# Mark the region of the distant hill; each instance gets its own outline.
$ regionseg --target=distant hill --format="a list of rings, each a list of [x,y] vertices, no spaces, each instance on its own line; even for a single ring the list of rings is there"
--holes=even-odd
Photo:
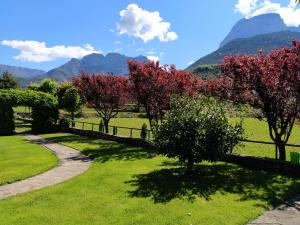
[[[272,49],[290,46],[293,39],[300,39],[300,32],[283,31],[279,32],[259,35],[249,38],[241,38],[231,41],[216,51],[205,56],[200,59],[187,68],[187,70],[195,71],[200,65],[217,64],[223,61],[224,57],[233,54],[239,54],[237,53],[246,54],[257,54],[259,50],[263,50],[267,53]]]
[[[14,66],[12,66],[0,64],[0,74],[1,74],[6,71],[8,71],[14,75],[15,77],[22,78],[29,78],[29,77],[41,75],[46,73],[45,71],[41,70],[32,69],[20,67]]]
[[[247,38],[255,36],[262,34],[273,33],[283,31],[285,31],[300,32],[300,26],[298,27],[290,27],[286,26],[283,20],[280,16],[281,15],[277,14],[271,13],[273,14],[265,14],[250,18],[251,19],[242,19],[235,24],[232,29],[222,42],[221,41],[220,47],[224,46],[231,41],[238,38]]]
[[[215,64],[210,64],[212,65],[201,65],[194,70],[193,69],[193,73],[203,80],[207,81],[208,80],[216,78],[221,76],[221,69],[219,65]]]
[[[59,67],[49,71],[45,76],[58,81],[70,80],[73,76],[77,75],[82,71],[86,72],[95,73],[110,73],[118,75],[128,75],[129,72],[127,64],[128,60],[135,60],[141,62],[145,62],[149,59],[143,56],[134,57],[130,57],[116,53],[110,53],[105,56],[100,54],[93,53],[82,58],[81,60],[77,59],[72,59],[65,64]]]

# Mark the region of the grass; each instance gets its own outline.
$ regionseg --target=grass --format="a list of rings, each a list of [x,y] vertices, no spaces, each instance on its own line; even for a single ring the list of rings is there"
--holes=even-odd
[[[244,121],[244,126],[247,138],[251,140],[263,141],[272,142],[271,137],[270,139],[267,123],[253,118],[245,118]],[[234,152],[238,154],[252,156],[275,158],[275,149],[274,145],[270,145],[250,143],[243,143],[243,146],[235,148]],[[111,126],[120,126],[137,128],[141,128],[142,124],[146,123],[149,129],[149,124],[148,119],[142,118],[113,118],[110,123]],[[300,125],[295,125],[291,136],[288,144],[296,144],[300,145]],[[99,124],[100,118],[81,118],[77,120],[79,121]],[[291,159],[289,153],[295,151],[300,151],[300,148],[291,147],[287,147],[287,160]],[[125,136],[130,136],[130,131],[123,129],[119,129],[118,135]],[[133,131],[133,137],[140,137],[140,131]],[[93,125],[85,124],[85,129],[91,130]],[[82,124],[78,123],[77,122],[76,127],[80,129],[82,128]],[[238,119],[232,119],[232,122],[236,122]],[[98,129],[95,125],[94,130]],[[112,128],[109,132],[112,133]]]
[[[51,153],[42,147],[36,144],[31,143],[18,136],[1,136],[0,139],[0,185],[11,183],[15,181],[24,179],[38,174],[48,170],[57,165],[58,162],[56,157]]]
[[[52,187],[0,201],[0,225],[37,225],[44,224],[46,220],[48,225],[76,225],[119,224],[126,225],[133,224],[180,225],[184,224],[211,225],[241,225],[263,213],[267,208],[277,205],[282,199],[300,191],[300,181],[288,176],[268,172],[248,170],[235,165],[222,163],[212,164],[206,163],[198,164],[194,175],[187,177],[182,175],[181,167],[173,160],[154,155],[152,151],[145,149],[132,147],[112,142],[87,138],[69,134],[50,134],[43,136],[50,140],[76,148],[92,158],[94,162],[90,169],[84,174],[67,182]]]
[[[147,129],[150,129],[149,120],[145,118],[112,118],[109,125],[112,126],[126,127],[133,128],[141,129],[141,128],[144,123],[147,125]],[[75,120],[78,121],[92,123],[99,124],[100,122],[100,118],[94,117],[90,118],[80,118]],[[118,135],[120,136],[124,136],[128,137],[131,135],[131,131],[128,129],[122,128],[118,128]],[[133,130],[132,132],[132,136],[136,138],[140,138],[140,132],[142,131],[137,130]],[[84,129],[88,130],[92,130],[92,125],[90,124],[84,124]],[[82,129],[82,124],[80,123],[76,123],[76,128]],[[109,128],[109,133],[112,134],[113,132],[113,128]],[[99,130],[99,127],[95,126],[94,125],[94,130]]]
[[[244,122],[244,127],[246,134],[247,138],[251,140],[263,141],[272,142],[272,141],[269,135],[268,126],[266,122],[248,118]],[[237,147],[233,152],[243,155],[262,157],[275,158],[275,145],[270,145],[251,143],[243,143],[244,146]],[[289,140],[289,144],[296,144],[300,145],[300,125],[295,125],[291,136]],[[287,155],[287,160],[291,159],[290,158],[290,152],[296,151],[300,152],[300,148],[292,147],[286,147]]]

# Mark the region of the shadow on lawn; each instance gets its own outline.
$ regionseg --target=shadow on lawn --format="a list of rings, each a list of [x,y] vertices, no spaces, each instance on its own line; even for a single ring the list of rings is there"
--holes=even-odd
[[[295,185],[291,185],[290,180],[288,177],[261,171],[255,171],[242,168],[232,164],[219,163],[217,164],[202,164],[195,167],[195,172],[191,175],[184,175],[181,168],[168,168],[154,171],[147,174],[136,175],[133,180],[125,182],[130,184],[136,189],[128,193],[133,197],[150,197],[156,203],[166,203],[176,198],[183,199],[193,202],[198,196],[210,201],[212,195],[217,193],[226,194],[238,194],[242,196],[239,200],[261,200],[269,205],[276,206],[286,197],[286,193],[295,194],[300,187],[300,181],[295,181]],[[262,204],[261,207],[267,207]]]
[[[71,146],[74,144],[83,145],[81,146],[89,145],[90,147],[80,151],[94,161],[103,163],[112,160],[125,160],[129,161],[149,158],[153,158],[155,156],[155,152],[153,150],[149,149],[134,147],[123,144],[120,144],[115,142],[107,141],[99,139],[94,139],[81,136],[72,135],[68,136],[63,136],[47,138],[49,141],[58,142]]]

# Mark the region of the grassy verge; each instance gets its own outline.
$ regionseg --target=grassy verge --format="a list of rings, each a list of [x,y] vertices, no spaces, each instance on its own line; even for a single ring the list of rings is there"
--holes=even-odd
[[[51,153],[42,147],[38,145],[30,143],[22,138],[18,136],[1,136],[0,139],[0,185],[11,183],[15,181],[24,179],[35,175],[48,170],[57,165],[57,158]]]
[[[247,138],[252,140],[272,142],[269,135],[268,127],[266,122],[251,118],[245,118],[244,121],[244,126]],[[275,146],[271,145],[258,144],[252,143],[245,143],[241,146],[235,148],[234,152],[243,155],[263,157],[274,158],[275,156]],[[142,124],[145,123],[149,126],[148,119],[138,118],[113,118],[110,123],[111,126],[121,126],[137,128],[141,128]],[[300,145],[300,125],[295,125],[291,136],[289,142],[291,144],[296,144]],[[100,119],[98,118],[81,118],[77,120],[80,121],[94,123],[99,123]],[[300,151],[300,148],[291,147],[287,147],[287,159],[289,160],[290,156],[289,153],[295,151]],[[119,129],[118,135],[125,136],[130,136],[130,131],[123,129]],[[133,131],[133,137],[140,137],[140,131]],[[85,124],[85,129],[90,130],[92,129],[92,125]],[[82,129],[82,124],[78,123],[76,126],[77,128]],[[236,122],[238,119],[232,119],[232,122]],[[99,129],[95,125],[94,130]],[[112,128],[109,132],[112,133]]]
[[[37,225],[44,224],[46,220],[48,225],[61,224],[67,225],[102,224],[120,224],[125,225],[133,224],[180,225],[184,224],[211,225],[234,225],[243,224],[261,214],[268,208],[277,204],[283,199],[299,191],[300,181],[293,178],[269,172],[247,170],[235,165],[223,163],[212,164],[208,163],[198,164],[194,175],[189,177],[182,176],[180,164],[179,166],[176,161],[154,155],[152,151],[145,149],[132,147],[112,142],[87,138],[69,134],[52,134],[43,136],[51,140],[75,148],[90,156],[94,161],[92,167],[84,174],[72,180],[53,187],[5,200],[0,201],[0,224],[7,225]]]

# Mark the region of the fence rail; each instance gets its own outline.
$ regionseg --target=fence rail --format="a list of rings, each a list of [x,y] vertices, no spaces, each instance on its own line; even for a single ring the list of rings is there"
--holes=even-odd
[[[138,128],[134,128],[121,126],[113,126],[109,125],[108,128],[110,128],[109,130],[109,134],[111,134],[115,136],[127,137],[134,138],[140,138],[140,134],[142,130],[142,129]],[[97,131],[104,132],[104,130],[100,130],[100,124],[96,123],[87,122],[75,120],[73,121],[72,122],[72,127],[75,128],[85,130]],[[260,141],[254,140],[244,139],[240,141],[246,143],[252,143],[270,145],[275,145],[275,143],[273,142]],[[147,135],[147,140],[151,140],[153,134],[152,130],[146,129]],[[286,144],[287,147],[295,147],[300,148],[300,144]],[[28,115],[23,115],[26,113],[17,113],[17,114],[25,119],[29,119]]]
[[[127,127],[121,126],[113,126],[109,125],[108,128],[109,128],[109,132],[108,133],[113,135],[116,136],[126,136],[132,138],[140,138],[142,129],[136,128]],[[73,122],[72,120],[72,127],[75,128],[80,128],[83,130],[87,130],[104,132],[104,130],[101,130],[100,125],[101,124],[96,123],[86,122],[74,120]],[[147,136],[146,134],[148,140],[151,140],[152,135],[152,131],[147,129],[145,129]],[[103,129],[105,129],[104,126]]]

